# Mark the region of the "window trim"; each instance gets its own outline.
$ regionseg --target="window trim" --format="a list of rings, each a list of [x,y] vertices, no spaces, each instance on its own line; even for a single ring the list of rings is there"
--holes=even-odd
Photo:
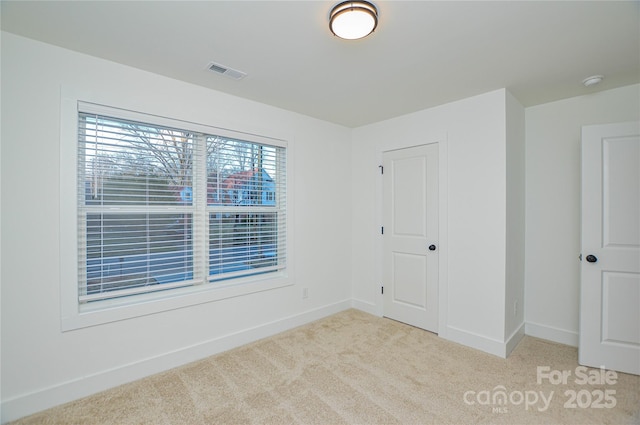
[[[76,96],[63,88],[61,98],[60,129],[60,276],[61,330],[66,331],[197,305],[293,285],[293,246],[292,169],[293,143],[289,140],[207,125],[179,119],[169,119],[159,115],[136,112],[132,110],[100,105],[107,104],[85,96]],[[78,248],[77,244],[78,230],[77,164],[78,154],[77,145],[79,102],[83,103],[82,112],[94,112],[121,118],[144,121],[153,116],[154,124],[165,124],[183,122],[192,130],[246,141],[285,147],[287,151],[286,158],[287,175],[286,208],[286,268],[278,272],[236,278],[228,282],[220,281],[214,283],[183,287],[128,297],[109,299],[82,305],[78,301]],[[122,115],[114,116],[114,111]]]

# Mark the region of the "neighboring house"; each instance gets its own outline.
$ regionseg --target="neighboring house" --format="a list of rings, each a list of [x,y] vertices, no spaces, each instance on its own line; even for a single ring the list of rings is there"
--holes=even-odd
[[[275,206],[275,182],[267,172],[263,169],[256,168],[249,170],[243,171],[232,174],[222,181],[219,187],[215,187],[215,183],[209,185],[208,192],[209,204],[257,205],[262,205]]]
[[[254,168],[250,170],[242,171],[231,174],[220,183],[216,175],[210,176],[207,191],[208,205],[258,205],[275,206],[275,182],[267,172],[263,169]],[[180,187],[175,189],[179,201],[185,203],[190,203],[193,198],[192,187]]]

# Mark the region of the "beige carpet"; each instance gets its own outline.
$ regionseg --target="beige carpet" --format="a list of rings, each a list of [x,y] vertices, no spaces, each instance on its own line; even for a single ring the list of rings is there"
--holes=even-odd
[[[576,376],[577,352],[574,348],[529,337],[525,337],[508,359],[502,359],[443,340],[432,334],[391,320],[378,318],[356,310],[349,310],[305,326],[154,376],[24,418],[15,424],[418,424],[627,424],[640,422],[640,377],[618,373],[616,384],[579,384],[582,375]],[[548,367],[548,371],[571,371],[566,383],[550,384],[546,378],[539,385],[537,378],[537,366]]]

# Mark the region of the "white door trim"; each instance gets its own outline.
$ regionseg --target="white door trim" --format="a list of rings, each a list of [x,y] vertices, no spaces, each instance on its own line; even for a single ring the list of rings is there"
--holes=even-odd
[[[439,190],[439,223],[438,230],[439,234],[438,291],[438,335],[447,339],[448,317],[447,311],[448,301],[448,186],[449,177],[448,172],[448,141],[447,132],[435,135],[425,136],[424,140],[418,140],[412,139],[404,141],[393,138],[386,142],[381,143],[377,151],[376,157],[377,163],[371,167],[377,169],[382,163],[384,152],[388,151],[438,143]],[[379,230],[382,225],[383,205],[383,189],[382,176],[378,169],[376,183],[376,221],[378,228],[371,231],[377,231],[378,237],[376,241],[376,260],[377,268],[375,273],[376,282],[371,283],[376,286],[377,293],[375,311],[376,315],[383,317],[383,296],[380,289],[383,277],[383,239]]]

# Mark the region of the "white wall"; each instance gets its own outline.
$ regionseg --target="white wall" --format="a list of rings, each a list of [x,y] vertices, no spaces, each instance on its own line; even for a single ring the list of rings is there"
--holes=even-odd
[[[446,240],[440,240],[440,255],[446,255],[445,276],[446,304],[439,307],[444,311],[440,321],[439,334],[446,338],[499,355],[505,355],[505,315],[507,159],[506,136],[506,89],[493,92],[355,129],[352,144],[352,189],[353,193],[352,222],[352,272],[354,305],[382,315],[381,281],[380,190],[379,166],[383,151],[439,141],[447,154],[446,194],[447,214],[440,219],[445,221]],[[522,135],[523,128],[520,124],[519,130]]]
[[[575,346],[578,346],[579,316],[579,295],[580,269],[578,257],[580,253],[580,148],[581,126],[638,120],[640,116],[640,85],[632,85],[527,108],[525,112],[526,120],[526,210],[525,317],[527,334]]]
[[[513,344],[507,350],[511,351],[524,333],[524,285],[525,245],[525,115],[523,106],[507,91],[506,104],[506,184],[507,196],[506,251],[505,326],[505,338]]]
[[[351,247],[351,188],[345,183],[351,180],[350,129],[84,55],[9,34],[2,33],[2,256],[2,378],[2,421],[9,420],[223,350],[350,307]],[[59,176],[60,87],[86,93],[97,93],[117,106],[225,128],[287,138],[293,146],[293,209],[295,224],[295,274],[292,286],[62,333],[60,325],[60,283]],[[302,287],[308,288],[309,299],[302,299]]]

